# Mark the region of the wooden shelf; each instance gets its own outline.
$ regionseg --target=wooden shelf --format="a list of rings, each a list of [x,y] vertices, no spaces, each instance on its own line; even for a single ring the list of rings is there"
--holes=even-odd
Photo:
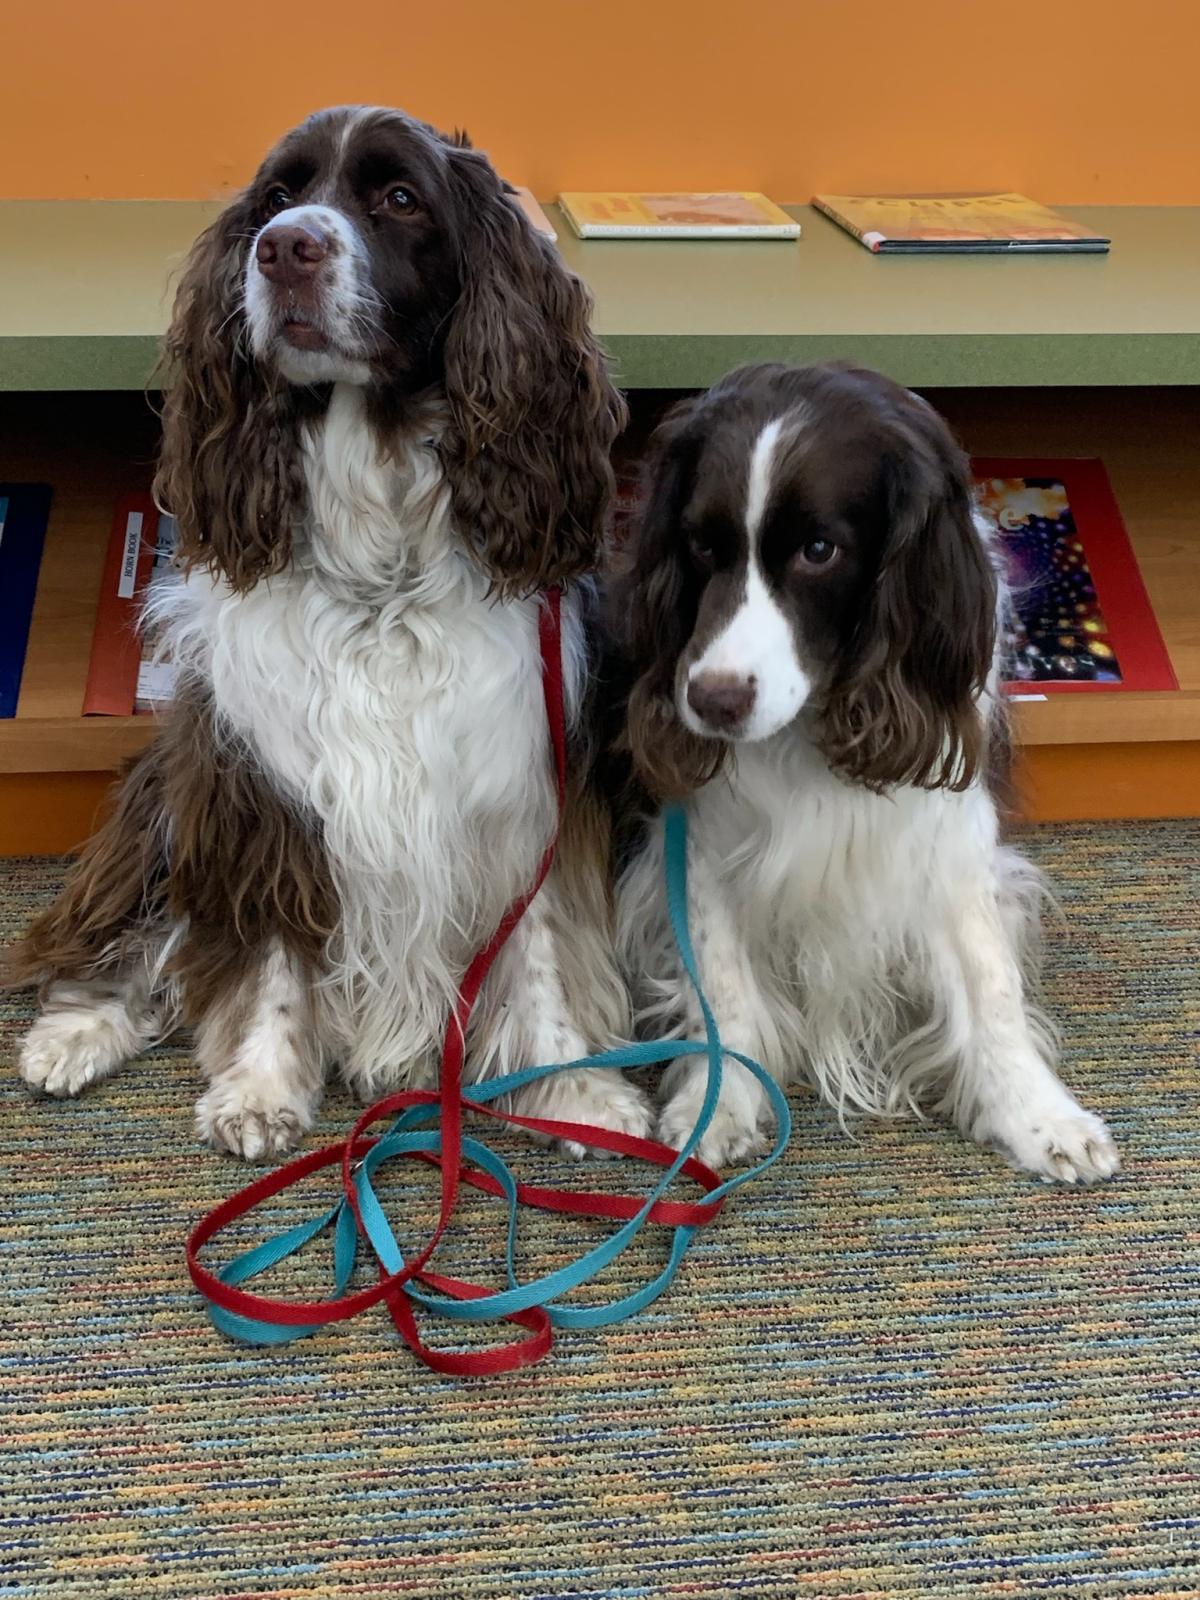
[[[926,390],[969,448],[980,455],[1100,455],[1107,465],[1181,687],[1178,693],[1059,695],[1013,705],[1018,740],[1029,746],[1200,741],[1200,450],[1200,389],[1060,390]],[[0,720],[0,773],[109,771],[146,742],[153,732],[152,718],[84,718],[80,715],[103,555],[117,493],[149,475],[158,423],[142,395],[68,395],[0,396],[4,476],[53,482],[55,494],[16,719]]]
[[[704,386],[740,362],[763,359],[809,361],[841,354],[878,367],[912,386],[1162,385],[1200,383],[1200,298],[1194,286],[1200,252],[1200,207],[1089,207],[1070,212],[1113,236],[1110,256],[878,258],[809,207],[792,207],[804,229],[800,242],[578,241],[553,206],[563,257],[593,288],[597,327],[627,388]],[[204,202],[0,202],[0,390],[133,389],[149,381],[169,309],[169,281],[195,235],[220,209]]]
[[[1200,691],[1179,691],[1171,693],[1109,693],[1049,695],[1041,702],[1023,701],[1012,703],[1012,726],[1017,741],[1024,746],[1125,743],[1154,743],[1200,739]]]
[[[116,499],[122,491],[148,483],[158,432],[157,420],[143,394],[0,396],[0,475],[17,480],[51,482],[54,491],[16,717],[0,720],[0,773],[98,771],[112,769],[146,742],[152,732],[152,718],[82,717],[81,711],[104,555]]]
[[[147,745],[154,731],[154,718],[145,715],[125,717],[82,717],[26,718],[0,721],[0,773],[100,772],[114,769]]]

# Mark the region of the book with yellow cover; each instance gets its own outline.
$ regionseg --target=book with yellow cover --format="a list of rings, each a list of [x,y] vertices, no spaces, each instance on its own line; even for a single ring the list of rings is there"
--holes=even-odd
[[[1017,193],[907,197],[814,196],[812,203],[875,254],[942,253],[990,253],[1107,252],[1110,239]]]
[[[573,230],[582,238],[674,238],[678,239],[749,238],[794,239],[800,236],[800,224],[759,192],[686,193],[566,192],[559,195],[559,203]]]

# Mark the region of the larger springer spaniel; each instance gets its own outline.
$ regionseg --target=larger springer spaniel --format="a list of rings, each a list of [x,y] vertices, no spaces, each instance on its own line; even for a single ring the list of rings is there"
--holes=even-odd
[[[24,1042],[19,1070],[32,1087],[73,1096],[183,1020],[196,1024],[196,1054],[210,1085],[198,1105],[198,1130],[216,1146],[250,1157],[285,1151],[310,1126],[331,1059],[365,1097],[430,1074],[463,969],[534,874],[555,823],[555,801],[538,650],[539,589],[562,584],[567,715],[578,729],[586,675],[582,577],[596,562],[611,485],[610,448],[624,413],[588,327],[588,295],[530,224],[483,155],[391,109],[342,108],[314,115],[272,150],[251,185],[198,240],[182,278],[167,344],[172,364],[156,493],[178,522],[184,573],[162,602],[170,655],[182,669],[177,701],[154,743],[124,779],[114,816],[88,846],[58,900],[11,955],[8,979],[43,984],[43,1009]],[[467,1044],[469,1076],[575,1057],[628,1034],[627,1004],[609,938],[601,811],[575,786],[555,868],[490,976]],[[577,1072],[527,1094],[522,1111],[643,1132],[650,1118],[641,1094],[612,1074]]]
[[[1081,1108],[1053,1072],[1053,1033],[1026,993],[1035,966],[1039,882],[1031,866],[998,839],[997,809],[984,772],[990,749],[1004,742],[996,644],[1005,600],[993,555],[973,520],[966,464],[943,423],[924,402],[881,376],[849,367],[746,367],[674,411],[658,434],[648,509],[634,542],[632,571],[614,606],[635,675],[625,726],[636,768],[651,794],[685,796],[690,824],[689,909],[702,977],[725,1042],[760,1060],[781,1080],[804,1070],[838,1111],[892,1114],[929,1106],[1046,1180],[1088,1181],[1113,1174],[1119,1158],[1102,1120]],[[661,827],[652,828],[623,876],[618,905],[625,959],[647,1022],[698,1037],[702,1023],[674,953],[661,887]],[[759,1139],[765,1097],[748,1072],[729,1063],[719,1109],[698,1154],[718,1167],[747,1153]],[[677,1146],[693,1127],[704,1089],[704,1068],[689,1060],[669,1073],[661,1134]]]

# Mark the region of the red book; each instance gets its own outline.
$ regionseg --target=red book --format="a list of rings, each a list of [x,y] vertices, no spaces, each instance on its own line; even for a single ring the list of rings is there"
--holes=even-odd
[[[140,631],[141,608],[155,569],[169,563],[173,539],[173,519],[161,518],[148,492],[141,491],[124,494],[117,503],[106,556],[83,706],[83,715],[128,715],[145,708],[144,680],[153,670],[143,659],[145,643]]]
[[[972,461],[980,511],[997,531],[1005,551],[1016,616],[1007,689],[1010,694],[1139,690],[1174,690],[1178,685],[1103,463],[1095,459],[980,458]]]

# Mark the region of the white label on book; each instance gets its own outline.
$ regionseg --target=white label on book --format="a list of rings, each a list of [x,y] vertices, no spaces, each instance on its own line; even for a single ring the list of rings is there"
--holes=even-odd
[[[118,596],[127,599],[134,598],[136,587],[137,568],[143,523],[143,513],[138,510],[128,513],[123,554],[118,587]]]
[[[169,701],[173,698],[178,670],[174,664],[144,659],[139,666],[136,689],[136,701],[140,704],[153,705]]]

